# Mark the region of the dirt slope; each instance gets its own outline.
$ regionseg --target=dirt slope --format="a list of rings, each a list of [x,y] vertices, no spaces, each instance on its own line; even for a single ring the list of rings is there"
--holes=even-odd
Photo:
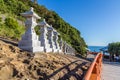
[[[71,55],[56,54],[50,53],[48,54],[44,53],[36,53],[35,55],[31,53],[20,50],[18,47],[14,46],[11,44],[6,43],[2,41],[0,41],[0,80],[81,80],[83,78],[84,74],[88,68],[90,64],[90,62],[73,56]]]

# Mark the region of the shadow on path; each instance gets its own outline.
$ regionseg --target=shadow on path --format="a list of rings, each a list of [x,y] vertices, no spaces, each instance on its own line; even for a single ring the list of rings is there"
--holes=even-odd
[[[71,64],[66,65],[63,67],[57,70],[51,74],[47,76],[47,78],[43,80],[49,80],[56,75],[61,71],[64,69],[67,70],[67,73],[65,74],[60,78],[58,79],[61,80],[69,80],[70,77],[73,76],[78,80],[82,80],[84,73],[83,75],[83,70],[80,68],[88,62],[83,62],[80,60],[76,60],[76,61],[69,63]],[[69,66],[73,64],[76,64],[76,67],[73,69],[71,71]],[[81,70],[81,74],[79,76],[76,72],[78,71],[79,68]],[[81,64],[75,63],[78,62],[81,61]]]
[[[103,61],[103,64],[106,64],[116,66],[120,66],[120,62],[115,62]]]
[[[8,40],[1,37],[0,36],[0,40],[6,43],[13,44],[11,45],[18,46],[18,43],[17,42]]]

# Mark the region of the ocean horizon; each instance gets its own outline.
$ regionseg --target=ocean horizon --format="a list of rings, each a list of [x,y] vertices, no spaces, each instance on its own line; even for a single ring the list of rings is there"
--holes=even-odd
[[[100,49],[105,47],[107,46],[88,46],[88,49],[93,52],[100,52]]]

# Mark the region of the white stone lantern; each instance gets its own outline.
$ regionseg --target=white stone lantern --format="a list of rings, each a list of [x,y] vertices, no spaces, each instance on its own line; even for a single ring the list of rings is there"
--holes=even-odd
[[[52,48],[50,46],[48,38],[48,29],[46,28],[50,27],[45,20],[44,18],[42,22],[38,23],[38,26],[40,26],[40,34],[41,32],[39,40],[41,41],[41,46],[45,47],[44,48],[44,51],[47,52],[52,52]]]
[[[63,53],[63,41],[61,37],[59,44],[59,50],[60,48],[59,52],[62,53]]]
[[[54,52],[54,48],[55,48],[53,40],[53,35],[54,37],[53,30],[54,30],[51,24],[50,27],[46,28],[48,29],[48,41],[50,45],[50,48],[52,48],[52,52]]]
[[[26,28],[26,31],[24,35],[23,35],[21,40],[18,45],[21,49],[26,50],[32,52],[38,52],[43,51],[43,47],[40,47],[40,41],[38,40],[38,36],[36,34],[34,29],[36,25],[37,26],[36,20],[42,18],[40,17],[34,12],[32,6],[30,10],[30,11],[23,13],[21,13],[22,16],[26,18],[25,24]]]
[[[53,39],[55,48],[55,52],[59,52],[60,48],[59,49],[58,38],[59,33],[55,30],[53,32],[54,35]]]

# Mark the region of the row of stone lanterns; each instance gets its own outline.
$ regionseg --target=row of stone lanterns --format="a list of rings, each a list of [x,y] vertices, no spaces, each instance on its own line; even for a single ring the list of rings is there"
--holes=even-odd
[[[19,41],[18,45],[21,49],[26,50],[32,52],[56,52],[63,53],[67,53],[67,48],[64,48],[64,49],[63,51],[63,46],[66,44],[62,42],[62,39],[59,44],[58,42],[58,37],[59,33],[50,25],[44,20],[46,19],[43,19],[43,21],[39,23],[35,22],[38,20],[36,19],[40,19],[42,18],[38,16],[33,10],[33,8],[31,8],[30,11],[20,14],[26,18],[25,24],[26,28],[26,32],[25,33],[22,37],[21,41]],[[37,35],[34,29],[37,26],[41,27],[40,28],[40,36]],[[68,47],[68,48],[72,48],[70,50],[74,49],[73,48],[69,46]],[[69,50],[68,52],[70,52]]]

